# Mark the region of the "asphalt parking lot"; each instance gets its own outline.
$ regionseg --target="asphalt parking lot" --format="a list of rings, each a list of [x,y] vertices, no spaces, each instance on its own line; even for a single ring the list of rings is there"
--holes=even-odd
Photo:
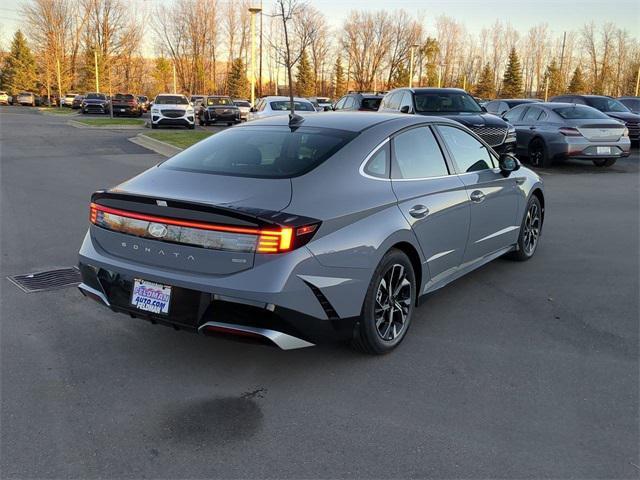
[[[112,313],[85,298],[74,288],[26,295],[6,280],[5,276],[77,264],[77,252],[88,225],[88,198],[94,190],[117,183],[164,159],[126,140],[137,132],[72,128],[64,118],[42,115],[31,109],[0,106],[1,243],[2,258],[0,286],[1,408],[0,477],[5,478],[354,478],[498,478],[637,478],[640,473],[638,441],[639,369],[638,365],[639,257],[639,150],[607,170],[580,163],[564,164],[545,172],[547,215],[540,247],[534,259],[522,264],[500,259],[437,292],[419,309],[403,346],[385,357],[364,356],[338,344],[287,352],[192,335]]]

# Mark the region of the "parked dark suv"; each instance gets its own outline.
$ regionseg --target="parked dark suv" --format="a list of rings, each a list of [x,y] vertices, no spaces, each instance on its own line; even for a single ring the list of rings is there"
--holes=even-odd
[[[513,108],[519,105],[527,103],[532,103],[539,102],[542,100],[534,99],[498,99],[486,102],[483,105],[488,112],[496,115],[501,116],[508,111]]]
[[[222,122],[230,126],[241,122],[240,111],[239,107],[235,105],[232,99],[227,96],[208,96],[203,101],[196,113],[198,120],[200,126],[215,124],[217,122]]]
[[[338,111],[377,111],[379,107],[383,97],[382,95],[374,93],[368,93],[350,92],[350,93],[340,98],[333,106],[333,110]]]
[[[136,95],[130,94],[124,94],[118,93],[113,97],[112,102],[113,116],[127,115],[136,116],[141,116],[143,112],[139,103]]]
[[[386,94],[379,108],[379,112],[396,112],[449,118],[458,122],[469,128],[482,139],[498,153],[511,152],[515,150],[516,140],[516,133],[515,128],[504,120],[487,112],[485,108],[481,107],[474,98],[462,89],[452,88],[403,88],[393,90]]]
[[[610,117],[623,122],[629,131],[629,137],[632,142],[638,142],[640,139],[640,115],[634,113],[619,101],[613,98],[607,96],[593,95],[563,95],[554,97],[549,101],[554,102],[560,102],[590,106],[604,113]]]

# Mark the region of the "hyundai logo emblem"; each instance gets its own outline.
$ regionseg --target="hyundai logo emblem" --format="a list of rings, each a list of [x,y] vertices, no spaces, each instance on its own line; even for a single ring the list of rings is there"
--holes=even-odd
[[[162,238],[166,236],[168,232],[167,226],[162,224],[156,223],[150,223],[147,229],[148,233],[152,236],[156,238]]]

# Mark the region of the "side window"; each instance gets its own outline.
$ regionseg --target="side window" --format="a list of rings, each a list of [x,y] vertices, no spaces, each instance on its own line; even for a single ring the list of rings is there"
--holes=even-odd
[[[543,110],[541,110],[540,114],[537,119],[537,121],[541,122],[546,120],[548,116],[547,112]]]
[[[489,101],[485,106],[486,110],[491,113],[495,113],[498,112],[498,106],[499,102],[493,101]]]
[[[264,100],[261,100],[258,105],[256,109],[258,111],[263,111],[265,107],[266,103]]]
[[[344,104],[344,109],[353,109],[354,107],[355,101],[353,97],[347,97]]]
[[[505,102],[500,102],[500,104],[498,108],[498,113],[501,115],[508,111],[510,109],[509,104],[508,104]]]
[[[391,96],[389,100],[387,108],[395,110],[399,110],[400,106],[400,102],[402,97],[403,92],[396,92],[391,95]]]
[[[347,98],[348,97],[342,97],[336,104],[335,108],[336,110],[343,109],[344,107],[345,102]]]
[[[527,108],[528,107],[522,106],[517,106],[510,110],[505,114],[503,116],[504,119],[511,123],[513,123],[519,119],[523,112],[523,110]]]
[[[370,158],[363,169],[366,174],[380,178],[389,178],[389,167],[390,153],[389,142],[387,142],[374,153]]]
[[[401,133],[393,138],[393,149],[394,155],[391,171],[393,179],[418,179],[431,177],[444,176],[449,174],[442,152],[430,128],[426,127],[418,127]]]
[[[572,97],[572,103],[574,103],[582,105],[586,105],[586,103],[584,99],[579,97]]]
[[[540,114],[540,109],[536,107],[529,107],[529,108],[526,113],[522,119],[523,123],[530,124],[535,122]]]
[[[410,92],[404,92],[400,105],[400,109],[405,106],[409,106],[409,112],[412,112],[413,110],[412,100],[412,96]]]
[[[455,127],[443,125],[438,125],[438,129],[454,159],[460,173],[472,172],[494,168],[494,162],[492,157],[486,147],[465,131]]]

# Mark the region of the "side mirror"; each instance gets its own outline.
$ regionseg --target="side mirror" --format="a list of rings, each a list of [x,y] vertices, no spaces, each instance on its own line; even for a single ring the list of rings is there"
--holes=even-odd
[[[410,110],[410,106],[408,105],[404,105],[406,106],[402,106],[400,110],[400,113],[408,114]]]
[[[513,172],[519,169],[521,165],[519,161],[513,153],[502,153],[499,158],[499,167],[501,172],[503,176],[507,177]]]

